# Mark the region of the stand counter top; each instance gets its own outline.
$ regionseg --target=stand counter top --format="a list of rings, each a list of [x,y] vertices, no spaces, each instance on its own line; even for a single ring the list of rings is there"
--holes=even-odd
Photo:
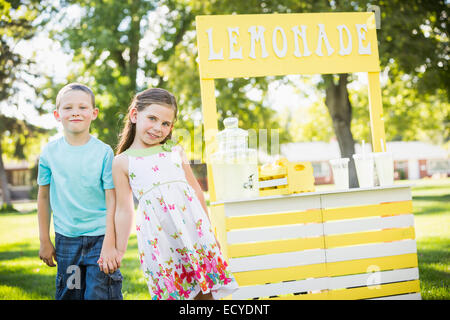
[[[380,186],[365,188],[336,189],[327,190],[311,192],[298,193],[286,195],[264,196],[262,197],[248,198],[232,200],[227,200],[211,202],[210,205],[213,206],[225,204],[229,204],[243,202],[256,201],[260,201],[276,199],[285,199],[297,197],[304,197],[320,195],[328,194],[351,193],[389,189],[393,189],[406,188],[412,187],[416,184],[396,184],[389,186]]]

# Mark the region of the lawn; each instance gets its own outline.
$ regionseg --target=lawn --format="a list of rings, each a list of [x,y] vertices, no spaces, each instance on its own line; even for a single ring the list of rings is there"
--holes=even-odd
[[[28,299],[53,299],[55,282],[56,269],[45,266],[38,257],[39,245],[36,210],[35,203],[14,205],[20,213],[0,213],[0,299],[4,300],[13,299],[17,300]],[[414,210],[421,291],[422,299],[450,299],[450,292],[449,288],[450,280],[450,232],[448,228],[450,224],[450,178],[445,179],[416,181],[413,190],[413,206]],[[124,258],[121,270],[125,279],[123,286],[124,299],[133,300],[149,299],[148,290],[143,278],[137,255],[137,243],[135,234],[131,235],[127,252]]]

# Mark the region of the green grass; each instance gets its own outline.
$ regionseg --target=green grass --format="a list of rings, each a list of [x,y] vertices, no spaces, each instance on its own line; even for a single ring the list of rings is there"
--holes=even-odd
[[[450,232],[449,228],[450,224],[450,179],[443,179],[436,182],[428,180],[422,181],[417,181],[416,185],[413,189],[413,205],[418,253],[419,270],[421,293],[423,299],[450,299]]]
[[[45,265],[39,258],[39,243],[36,208],[35,204],[24,213],[9,213],[0,215],[0,300],[45,299],[54,299],[56,267],[52,268]],[[132,234],[129,241],[128,250],[122,262],[121,271],[126,279],[123,284],[122,291],[125,299],[138,300],[149,299],[148,288],[142,276],[138,255],[136,234]],[[30,204],[15,206],[21,210],[27,210]],[[50,233],[54,234],[52,225]]]
[[[14,205],[20,213],[0,213],[0,299],[4,300],[13,299],[17,300],[30,299],[54,299],[56,268],[47,267],[38,257],[39,246],[36,207],[35,203]],[[448,228],[450,224],[450,179],[414,181],[413,194],[413,203],[417,243],[421,294],[423,299],[450,299],[450,292],[449,288],[450,280],[450,232]],[[137,256],[137,242],[135,234],[131,234],[128,250],[122,263],[121,271],[124,276],[123,290],[124,299],[138,300],[149,299],[148,290],[142,274]],[[51,234],[55,234],[51,228]]]

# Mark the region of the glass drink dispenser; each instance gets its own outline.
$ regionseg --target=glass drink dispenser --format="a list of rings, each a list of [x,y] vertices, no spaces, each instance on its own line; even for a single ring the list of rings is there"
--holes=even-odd
[[[212,165],[214,182],[217,200],[234,200],[259,197],[257,153],[256,149],[248,149],[248,131],[238,128],[238,119],[233,117],[224,119],[225,129],[217,134],[218,150],[212,157]]]

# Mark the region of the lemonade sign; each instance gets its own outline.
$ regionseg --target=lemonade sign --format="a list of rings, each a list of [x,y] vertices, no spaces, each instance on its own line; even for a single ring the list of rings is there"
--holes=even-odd
[[[296,74],[366,72],[379,72],[378,51],[374,13],[319,13],[317,14],[282,14],[260,15],[204,16],[197,17],[197,32],[200,63],[200,76],[204,79]]]

